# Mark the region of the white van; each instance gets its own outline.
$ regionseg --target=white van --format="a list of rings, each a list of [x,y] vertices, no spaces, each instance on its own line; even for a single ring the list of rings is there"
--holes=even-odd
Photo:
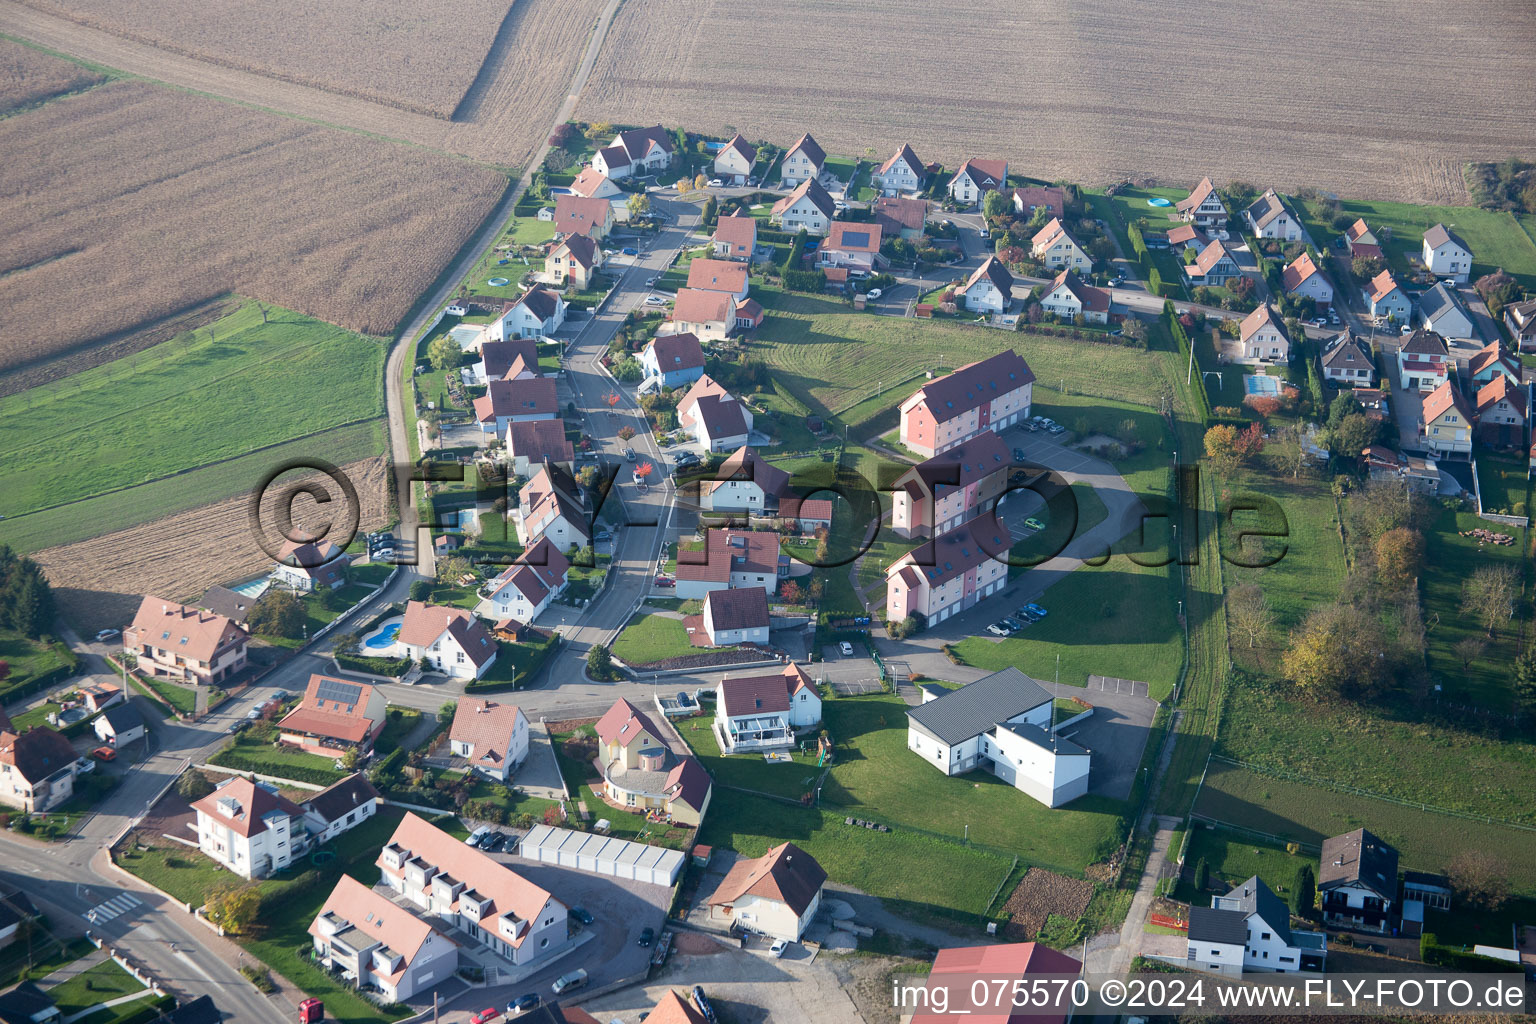
[[[577,969],[558,978],[553,982],[552,987],[553,992],[558,995],[579,987],[585,984],[589,973],[584,969]]]

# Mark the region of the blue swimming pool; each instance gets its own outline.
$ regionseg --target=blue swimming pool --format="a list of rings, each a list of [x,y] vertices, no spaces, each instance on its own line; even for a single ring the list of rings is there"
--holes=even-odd
[[[1253,374],[1245,377],[1245,391],[1247,395],[1280,396],[1282,388],[1282,383],[1278,377],[1261,374]]]
[[[718,152],[724,148],[725,144],[724,142],[706,142],[705,145],[706,151],[713,153]]]
[[[263,576],[234,585],[228,588],[249,598],[258,598],[264,593],[270,584],[270,577]]]
[[[373,636],[364,641],[364,647],[376,650],[387,648],[393,646],[402,624],[397,622],[386,626]]]

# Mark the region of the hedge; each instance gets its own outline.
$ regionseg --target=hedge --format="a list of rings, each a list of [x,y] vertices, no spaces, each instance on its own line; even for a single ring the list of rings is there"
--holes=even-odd
[[[1192,360],[1192,343],[1182,325],[1178,321],[1177,314],[1171,301],[1165,301],[1161,318],[1163,322],[1176,344],[1182,361],[1189,365]],[[1209,397],[1202,374],[1199,384],[1194,390],[1201,414],[1202,423],[1209,426],[1215,417],[1209,403]],[[1155,268],[1151,274],[1157,274]]]
[[[298,765],[284,764],[279,765],[245,755],[236,748],[231,748],[213,755],[208,763],[222,767],[319,785],[328,786],[337,781],[336,772]]]
[[[78,656],[66,645],[59,641],[55,641],[48,646],[57,654],[65,660],[65,664],[33,678],[24,683],[11,687],[0,689],[4,702],[9,703],[21,697],[27,696],[51,688],[76,673],[78,669]]]
[[[1421,958],[1425,963],[1473,972],[1507,972],[1511,966],[1505,961],[1468,952],[1439,944],[1438,938],[1434,933],[1424,932],[1420,938],[1420,948]]]
[[[410,658],[387,659],[383,658],[361,657],[344,654],[336,654],[335,659],[339,667],[360,672],[389,677],[400,677],[409,669],[411,662]]]
[[[818,293],[824,290],[826,282],[825,272],[818,270],[807,271],[799,270],[786,270],[784,274],[784,285],[786,289],[793,291]]]

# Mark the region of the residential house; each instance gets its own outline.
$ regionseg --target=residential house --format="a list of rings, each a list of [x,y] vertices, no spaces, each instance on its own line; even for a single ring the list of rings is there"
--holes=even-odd
[[[1219,227],[1227,221],[1228,213],[1210,178],[1204,177],[1189,196],[1175,204],[1175,210],[1179,218],[1183,221],[1201,228]]]
[[[762,307],[754,300],[739,301],[728,292],[686,287],[677,291],[671,314],[672,333],[692,333],[702,341],[720,341],[739,329],[750,329],[760,324],[763,316]]]
[[[709,591],[762,586],[770,596],[776,594],[780,578],[788,575],[789,557],[780,553],[778,534],[766,531],[745,531],[726,528],[706,528],[703,550],[679,549],[675,573],[677,597],[683,599],[703,598]]]
[[[569,234],[560,240],[546,257],[545,273],[552,283],[563,286],[569,285],[579,290],[586,290],[592,282],[593,275],[604,264],[603,250],[591,236],[582,234]]]
[[[287,868],[308,852],[311,842],[304,820],[304,809],[279,794],[275,787],[236,775],[218,784],[213,792],[192,803],[199,850],[233,873],[247,879],[263,878]]]
[[[779,499],[778,517],[782,525],[786,526],[803,534],[810,534],[819,529],[831,530],[833,515],[833,502],[829,499],[804,498],[794,495],[785,495]]]
[[[530,624],[566,589],[570,562],[548,538],[541,538],[524,552],[510,566],[480,590],[481,600],[474,609],[477,616],[499,620],[510,618]]]
[[[1389,270],[1382,270],[1362,291],[1366,306],[1373,316],[1392,320],[1401,323],[1410,323],[1413,307],[1412,300],[1398,284]]]
[[[439,923],[519,968],[538,958],[551,956],[571,941],[566,906],[546,891],[488,855],[441,830],[411,812],[406,814],[377,860],[383,885]]]
[[[519,707],[492,699],[468,696],[458,698],[455,714],[449,729],[450,752],[455,756],[464,758],[471,770],[506,783],[512,776],[514,769],[526,759],[529,749],[529,721]]]
[[[455,679],[478,679],[495,663],[499,646],[484,625],[466,609],[437,605],[411,600],[407,604],[396,640],[407,657],[429,669]]]
[[[1364,219],[1359,218],[1345,230],[1344,237],[1351,257],[1362,257],[1384,259],[1384,255],[1377,238]]]
[[[892,528],[899,536],[910,538],[946,533],[968,520],[992,509],[1006,488],[1012,464],[1008,446],[996,432],[984,431],[954,447],[948,449],[905,471],[893,484],[891,521]]]
[[[1432,457],[1411,456],[1377,445],[1365,447],[1361,454],[1365,459],[1369,477],[1373,480],[1402,482],[1413,492],[1434,496],[1440,487],[1438,461]]]
[[[23,922],[39,918],[39,912],[25,891],[7,881],[0,881],[0,949],[9,946],[19,935]],[[0,1000],[0,1020],[8,1024],[35,1024],[30,1013],[22,1014],[20,1019],[10,1011],[15,1007],[8,1007]],[[6,995],[13,996],[19,991],[19,987]],[[44,1020],[52,1019],[56,1014],[45,1015]]]
[[[386,701],[382,692],[372,685],[312,673],[303,698],[278,724],[279,743],[324,756],[336,756],[348,749],[356,749],[361,755],[371,752],[374,741],[386,723]]]
[[[1288,907],[1255,875],[1223,895],[1211,897],[1211,906],[1191,908],[1187,941],[1186,965],[1191,969],[1238,977],[1247,972],[1294,973],[1304,971],[1322,971],[1326,960],[1326,939],[1322,932],[1292,930]]]
[[[1454,368],[1447,344],[1440,335],[1432,331],[1421,329],[1414,332],[1399,348],[1397,354],[1399,385],[1403,390],[1432,391],[1447,381]]]
[[[1217,287],[1224,286],[1231,280],[1242,275],[1241,268],[1223,242],[1219,239],[1210,242],[1197,256],[1195,262],[1184,266],[1184,271],[1192,285]]]
[[[87,710],[94,714],[124,701],[124,691],[120,683],[102,680],[79,686],[79,694]]]
[[[845,268],[852,276],[870,275],[879,271],[887,262],[881,254],[882,229],[879,223],[836,221],[831,224],[829,233],[819,246],[817,260],[818,266],[824,269],[835,267]]]
[[[1334,294],[1333,286],[1317,266],[1309,252],[1304,252],[1282,270],[1282,279],[1285,292],[1298,298],[1311,298],[1318,309],[1326,309],[1331,306]]]
[[[1370,386],[1375,384],[1377,377],[1376,367],[1368,343],[1346,331],[1327,343],[1321,355],[1321,362],[1324,379],[1344,387]]]
[[[1473,318],[1453,285],[1442,281],[1420,294],[1418,301],[1419,320],[1422,326],[1447,338],[1462,339],[1472,339],[1477,337]]]
[[[337,589],[345,584],[351,559],[341,548],[327,540],[302,542],[286,539],[280,548],[271,576],[273,584],[300,593],[311,593],[323,588]]]
[[[961,297],[965,308],[974,312],[995,313],[1006,312],[1011,304],[1013,276],[996,256],[990,256],[970,276],[963,286],[955,291]]]
[[[1254,235],[1261,239],[1278,239],[1284,241],[1296,241],[1302,237],[1301,223],[1285,202],[1273,189],[1269,189],[1244,210],[1244,217]]]
[[[402,1002],[456,977],[461,946],[434,926],[348,875],[342,875],[308,930],[313,940],[314,959],[319,963],[377,991],[390,1003]]]
[[[136,657],[136,671],[143,675],[203,684],[211,684],[234,675],[246,667],[249,636],[245,629],[223,616],[187,607],[153,596],[145,596],[132,623],[123,633],[125,652]]]
[[[787,150],[781,163],[781,179],[784,188],[793,188],[806,182],[819,179],[823,171],[826,157],[824,152],[808,132]]]
[[[757,675],[730,677],[721,680],[716,689],[715,737],[722,751],[729,753],[792,748],[797,732],[813,728],[822,722],[822,703],[814,683],[798,665],[790,663],[782,671]]]
[[[356,772],[304,800],[305,826],[315,843],[324,843],[368,820],[376,814],[382,796],[361,772]]]
[[[659,999],[646,1019],[654,1024],[709,1024],[708,1020],[686,995],[674,990],[668,990]],[[531,1021],[527,1024],[558,1024],[558,1022]],[[577,1022],[568,1020],[564,1024],[577,1024]],[[594,1018],[591,1024],[599,1024]]]
[[[788,195],[776,201],[771,209],[770,221],[784,231],[793,233],[803,228],[811,235],[821,235],[826,233],[834,219],[835,207],[831,197],[815,178],[806,178]]]
[[[987,770],[1048,807],[1058,807],[1088,793],[1091,754],[1053,732],[1054,699],[1040,684],[1011,666],[941,695],[925,689],[922,703],[908,709],[908,748],[949,775],[961,775],[973,770]]]
[[[1357,387],[1352,390],[1352,395],[1366,417],[1377,422],[1385,422],[1390,414],[1390,402],[1387,394],[1373,385],[1369,387]]]
[[[1401,879],[1401,932],[1414,937],[1423,933],[1426,910],[1450,911],[1453,892],[1449,878],[1441,874],[1413,871],[1403,871]]]
[[[1239,357],[1233,361],[1254,365],[1288,362],[1290,354],[1290,340],[1279,315],[1268,302],[1261,304],[1244,318],[1240,325],[1238,343]]]
[[[1323,841],[1316,886],[1321,898],[1324,923],[1334,927],[1384,934],[1392,933],[1398,897],[1398,851],[1365,828],[1346,833]]]
[[[1067,230],[1059,218],[1053,218],[1034,235],[1031,242],[1031,255],[1053,268],[1074,268],[1083,273],[1092,273],[1094,263],[1087,252]]]
[[[748,443],[753,422],[752,411],[707,375],[701,375],[676,407],[679,426],[691,434],[699,444],[709,451],[732,451]]]
[[[748,266],[741,262],[706,258],[697,258],[690,262],[687,289],[697,289],[728,294],[739,303],[747,298],[749,291]]]
[[[681,756],[672,751],[651,719],[627,700],[618,699],[596,723],[598,750],[595,763],[603,779],[603,797],[634,813],[660,813],[672,821],[691,826],[701,825],[713,792],[709,775],[693,756]]]
[[[1039,210],[1044,209],[1050,218],[1059,218],[1064,215],[1066,203],[1066,194],[1064,189],[1054,186],[1038,186],[1032,185],[1013,189],[1012,193],[1015,212],[1021,216],[1032,216]]]
[[[619,132],[608,146],[599,148],[592,159],[592,168],[611,178],[639,177],[653,174],[670,166],[675,154],[674,137],[659,124],[652,127]]]
[[[990,511],[977,516],[896,559],[887,568],[887,618],[894,622],[914,615],[921,624],[936,624],[969,608],[984,598],[1001,591],[1007,584],[1007,557],[1012,541],[1009,529]]]
[[[769,639],[770,618],[766,590],[761,587],[746,587],[737,589],[716,590],[705,594],[700,624],[712,647],[720,647],[749,643],[767,646]]]
[[[1536,350],[1536,300],[1508,304],[1504,309],[1504,322],[1516,344],[1519,351],[1523,353]]]
[[[1073,269],[1065,269],[1060,272],[1043,293],[1040,300],[1043,310],[1073,322],[1081,315],[1086,323],[1106,324],[1108,319],[1111,302],[1110,292],[1085,284]]]
[[[573,194],[562,194],[557,197],[553,222],[557,233],[566,236],[583,236],[596,240],[604,238],[613,228],[614,218],[611,202],[606,199],[588,198]]]
[[[492,380],[507,380],[541,376],[538,349],[538,342],[532,338],[517,338],[497,341],[483,341],[480,347],[481,360],[473,367],[472,376],[476,381],[482,383]]]
[[[0,995],[0,1020],[7,1024],[55,1024],[62,1019],[62,1013],[55,1004],[53,997],[46,993],[33,982],[29,980],[22,982],[9,991]]]
[[[776,510],[782,497],[789,493],[790,474],[767,462],[751,447],[743,446],[731,454],[717,469],[714,478],[699,481],[699,505],[711,511],[744,511],[764,514]]]
[[[957,202],[968,205],[981,203],[986,192],[1001,189],[1006,186],[1007,170],[1007,160],[990,160],[968,159],[959,168],[949,181],[947,187],[948,196]]]
[[[1496,447],[1526,447],[1526,425],[1528,420],[1527,393],[1524,386],[1501,374],[1497,374],[1477,391],[1476,408],[1477,439],[1483,444]]]
[[[57,731],[43,726],[35,726],[18,733],[6,717],[0,729],[0,802],[30,814],[50,811],[72,797],[77,756],[70,741]]]
[[[120,749],[145,736],[145,721],[133,704],[119,703],[107,709],[95,718],[92,724],[95,735],[105,744],[114,748]]]
[[[1473,412],[1453,381],[1446,380],[1431,392],[1423,401],[1419,440],[1425,448],[1437,454],[1469,454],[1472,448]]]
[[[1441,223],[1437,223],[1424,233],[1421,258],[1426,268],[1437,277],[1446,278],[1458,284],[1465,284],[1469,279],[1472,268],[1473,254],[1469,247],[1451,230]]]
[[[560,551],[584,548],[591,544],[591,516],[586,509],[581,488],[570,475],[556,464],[545,462],[519,491],[519,507],[512,517],[520,543],[527,547],[540,538],[549,540]]]
[[[955,1008],[964,1006],[971,1024],[1011,1024],[1016,1021],[1031,1024],[1066,1024],[1072,1015],[1070,1011],[1032,1008],[1029,1013],[1013,1013],[1011,1008],[995,1013],[981,1007],[992,1005],[990,1000],[972,1000],[972,984],[984,977],[994,992],[1003,987],[1011,996],[1012,992],[1057,991],[1057,985],[1070,985],[1083,974],[1081,963],[1067,954],[1053,950],[1038,941],[967,947],[950,947],[937,950],[928,976],[924,994],[907,1024],[951,1024]]]
[[[506,451],[514,476],[526,479],[539,469],[545,461],[568,463],[574,459],[574,447],[566,437],[563,422],[557,418],[527,421],[509,422],[506,431]]]
[[[691,333],[686,332],[654,337],[640,353],[638,359],[647,379],[658,378],[661,387],[671,389],[690,384],[704,375],[705,356],[698,337]]]
[[[999,432],[1030,417],[1034,376],[1025,361],[1010,349],[986,359],[966,365],[947,375],[927,382],[901,404],[900,442],[926,459],[957,445],[985,430]]]
[[[221,615],[241,627],[245,626],[247,615],[255,603],[255,599],[243,593],[221,586],[215,585],[206,590],[199,602],[199,607],[216,615]]]
[[[891,197],[920,191],[926,178],[926,169],[909,144],[903,143],[871,176],[871,184],[881,191],[884,196]]]
[[[757,226],[757,219],[739,211],[733,215],[718,217],[712,238],[714,255],[720,258],[747,261],[751,260],[755,250]]]
[[[1500,340],[1491,343],[1478,351],[1468,363],[1468,371],[1474,388],[1487,384],[1498,376],[1508,377],[1513,385],[1519,386],[1522,382],[1523,368],[1517,357]]]
[[[772,848],[758,859],[739,858],[709,898],[710,920],[736,930],[788,941],[798,941],[805,933],[821,904],[826,873],[810,855],[790,841]]]
[[[1171,229],[1167,234],[1167,238],[1170,248],[1181,253],[1190,249],[1194,249],[1197,255],[1209,245],[1211,240],[1206,234],[1193,224],[1181,224]]]
[[[569,187],[574,194],[587,198],[602,199],[613,199],[624,195],[623,190],[606,175],[592,167],[587,167],[582,169]]]
[[[488,380],[486,394],[472,400],[472,408],[479,427],[485,433],[505,436],[510,424],[542,420],[559,421],[560,417],[556,383],[551,377],[519,377],[513,380]]]
[[[899,237],[911,241],[916,241],[922,237],[928,211],[928,203],[924,200],[901,197],[878,197],[874,204],[875,222],[885,238]]]
[[[744,185],[751,175],[757,154],[757,148],[746,141],[741,134],[737,133],[716,153],[714,161],[714,176],[729,185]]]
[[[490,341],[496,342],[520,338],[543,338],[559,330],[564,323],[568,305],[559,294],[545,286],[537,285],[523,293],[518,299],[505,302],[497,318],[487,324],[485,337]]]

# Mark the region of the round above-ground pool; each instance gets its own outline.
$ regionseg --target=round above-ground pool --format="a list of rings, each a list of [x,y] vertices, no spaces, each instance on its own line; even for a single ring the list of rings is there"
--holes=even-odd
[[[1167,207],[1172,205],[1172,202],[1166,198],[1160,197],[1155,197],[1147,199],[1147,205],[1155,207]]]
[[[58,714],[58,721],[60,725],[68,725],[82,720],[88,717],[90,713],[86,708],[80,707],[66,709]]]
[[[508,278],[502,277],[495,277],[488,279],[487,284],[492,287],[504,287],[510,283]]]
[[[394,648],[397,642],[397,637],[403,621],[403,617],[397,616],[383,621],[374,632],[363,638],[362,645],[367,651],[376,653]]]

